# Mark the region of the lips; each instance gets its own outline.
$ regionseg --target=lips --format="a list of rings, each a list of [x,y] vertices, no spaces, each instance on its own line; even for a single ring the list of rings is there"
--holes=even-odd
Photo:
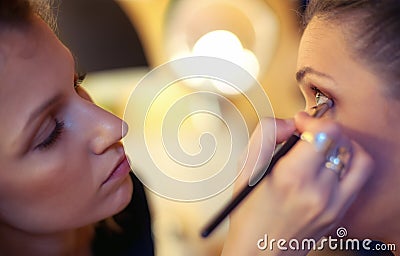
[[[122,156],[118,162],[115,167],[108,176],[103,182],[102,185],[103,185],[112,181],[121,179],[126,177],[129,173],[131,169],[127,158],[125,155]]]

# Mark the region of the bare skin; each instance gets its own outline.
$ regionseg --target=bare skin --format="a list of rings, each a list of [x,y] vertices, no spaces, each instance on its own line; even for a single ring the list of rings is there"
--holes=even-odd
[[[0,254],[9,255],[90,255],[90,244],[93,234],[92,224],[122,210],[130,202],[133,186],[126,167],[120,175],[109,176],[121,162],[125,154],[120,140],[126,132],[126,125],[123,121],[93,104],[83,90],[74,88],[75,66],[71,53],[56,37],[50,28],[39,17],[33,17],[29,26],[3,31],[1,38],[1,70],[2,84],[0,90],[0,118],[7,121],[1,123],[0,160]]]
[[[344,177],[339,180],[336,174],[323,166],[325,155],[315,151],[310,143],[300,141],[275,167],[273,171],[247,200],[231,217],[231,227],[223,255],[305,255],[308,251],[284,251],[275,249],[274,251],[260,251],[257,247],[257,241],[267,233],[270,238],[281,239],[294,239],[313,238],[318,241],[322,236],[335,233],[337,227],[344,226],[349,232],[347,237],[362,239],[366,238],[379,240],[388,243],[400,243],[399,233],[400,225],[398,218],[400,211],[398,204],[399,196],[397,183],[400,179],[398,154],[400,142],[397,123],[400,106],[398,101],[387,96],[383,80],[366,64],[355,58],[341,27],[314,17],[304,32],[299,49],[297,78],[306,101],[306,109],[316,105],[316,90],[334,100],[334,106],[323,119],[316,120],[303,113],[296,115],[293,126],[277,120],[277,142],[284,141],[296,129],[300,132],[308,131],[314,133],[324,131],[340,145],[352,145],[353,157]],[[269,153],[268,142],[258,129],[254,134],[249,146],[251,154],[257,155],[261,147]],[[255,161],[249,161],[237,185],[239,187],[246,183],[255,165]],[[271,125],[272,120],[263,120],[265,126]]]

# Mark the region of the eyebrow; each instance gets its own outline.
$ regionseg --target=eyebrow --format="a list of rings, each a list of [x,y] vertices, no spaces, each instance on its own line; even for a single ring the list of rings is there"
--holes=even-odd
[[[323,77],[327,78],[331,80],[335,80],[332,77],[327,74],[317,71],[314,69],[310,67],[305,67],[296,72],[296,78],[297,82],[301,82],[307,74],[312,74]]]
[[[25,128],[36,118],[42,114],[45,110],[53,106],[54,105],[61,99],[62,95],[60,94],[56,94],[48,100],[46,101],[38,107],[33,111],[31,113],[29,116],[28,120],[26,123]]]

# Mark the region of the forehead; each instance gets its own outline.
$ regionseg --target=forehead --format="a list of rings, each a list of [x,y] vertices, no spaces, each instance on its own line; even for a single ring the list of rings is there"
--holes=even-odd
[[[316,17],[314,17],[310,22],[306,28],[301,39],[298,58],[298,66],[311,65],[317,65],[323,68],[329,66],[330,62],[339,62],[344,58],[349,59],[350,57],[344,33],[341,26],[323,20]]]
[[[13,82],[13,89],[19,86],[23,86],[24,83],[15,83],[21,79],[26,82],[25,78],[29,75],[34,75],[38,78],[43,77],[43,71],[55,71],[63,67],[63,63],[57,60],[64,59],[64,62],[71,58],[69,51],[61,44],[52,31],[39,17],[33,17],[31,21],[28,25],[21,27],[4,28],[0,33],[0,45],[1,61],[0,72],[2,83],[0,90],[6,90],[10,88],[3,82]]]
[[[383,82],[382,77],[375,73],[371,64],[362,61],[351,48],[353,46],[351,41],[346,36],[348,27],[344,24],[333,23],[314,17],[309,24],[304,32],[300,44],[298,56],[297,69],[299,70],[305,67],[310,67],[320,72],[327,74],[334,79],[336,84],[335,92],[345,92],[351,95],[355,95],[366,94],[373,95],[372,93],[381,92]]]

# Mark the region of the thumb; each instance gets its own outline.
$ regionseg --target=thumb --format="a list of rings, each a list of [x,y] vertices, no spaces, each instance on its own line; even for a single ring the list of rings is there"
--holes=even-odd
[[[275,119],[276,125],[276,143],[281,143],[288,139],[291,135],[295,132],[296,128],[295,124],[294,119]]]

